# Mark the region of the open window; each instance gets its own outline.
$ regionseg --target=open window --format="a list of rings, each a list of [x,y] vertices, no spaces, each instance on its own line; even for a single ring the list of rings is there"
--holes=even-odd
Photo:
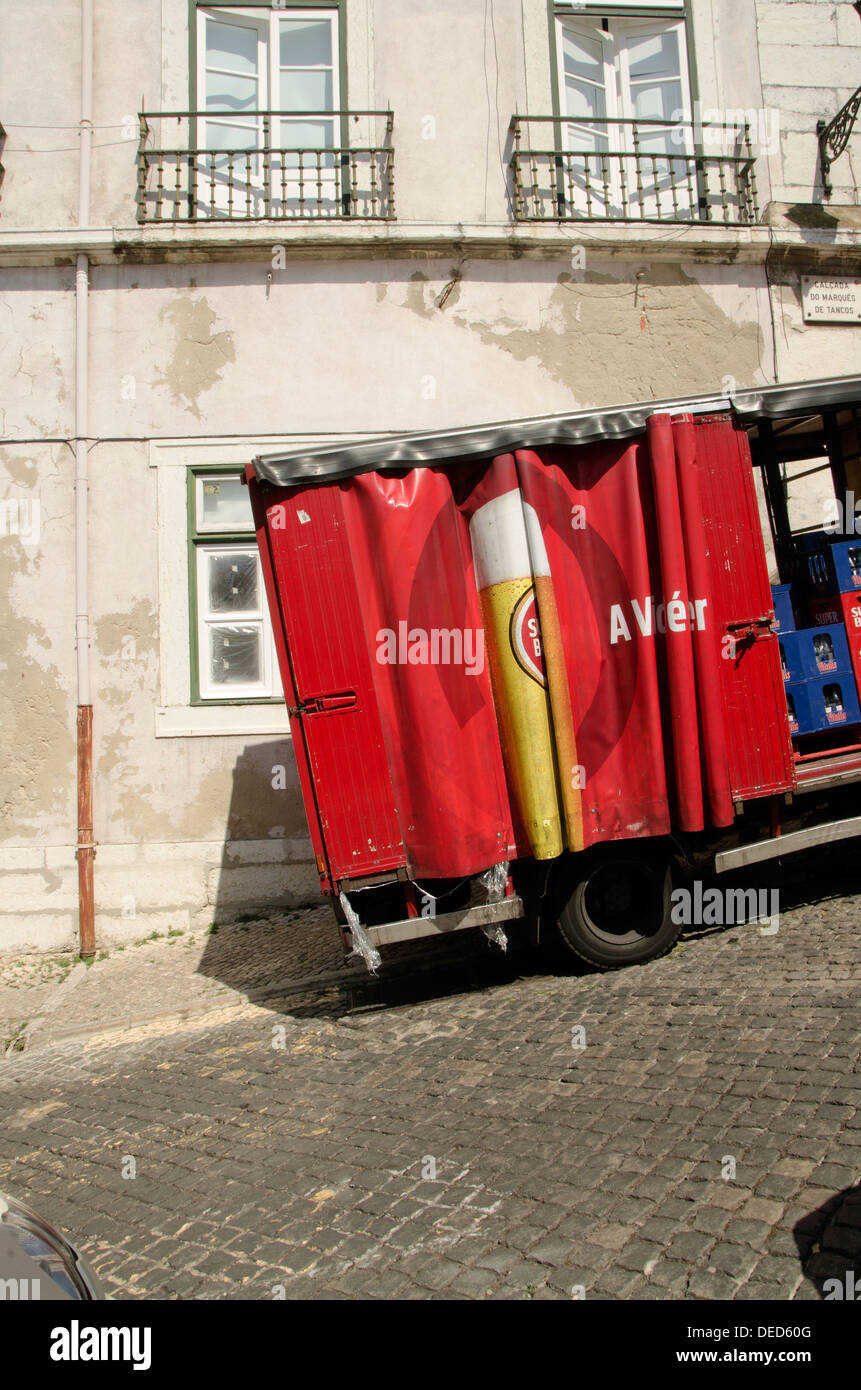
[[[307,215],[310,206],[318,215],[332,217],[337,211],[336,149],[340,144],[341,75],[339,61],[339,18],[337,6],[257,8],[217,6],[197,9],[197,106],[199,111],[195,201],[197,215],[247,218]]]
[[[684,20],[558,16],[557,21],[557,75],[564,150],[569,153],[569,198],[584,215],[637,220],[693,218],[698,204]]]

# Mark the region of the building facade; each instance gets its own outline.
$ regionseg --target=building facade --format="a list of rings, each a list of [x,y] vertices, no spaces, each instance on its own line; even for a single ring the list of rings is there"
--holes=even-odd
[[[670,0],[557,4],[550,0],[324,0],[315,4],[207,4],[185,0],[7,0],[0,12],[2,333],[0,803],[0,950],[65,950],[78,942],[79,850],[94,840],[95,940],[105,945],[319,898],[241,471],[260,452],[426,430],[861,371],[861,326],[804,313],[802,281],[859,274],[858,138],[825,169],[817,136],[861,83],[861,18],[849,0]],[[816,524],[824,486],[812,468],[786,467],[790,508],[798,524]],[[81,708],[92,709],[92,818],[79,803]],[[857,458],[848,458],[847,475],[861,497]]]

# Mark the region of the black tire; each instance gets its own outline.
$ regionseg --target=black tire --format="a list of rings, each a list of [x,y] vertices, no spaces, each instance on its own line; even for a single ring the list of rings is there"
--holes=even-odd
[[[608,970],[652,960],[667,952],[679,937],[682,925],[672,920],[672,875],[670,854],[657,847],[649,848],[622,843],[575,856],[563,868],[564,882],[557,900],[558,927],[565,945],[577,956],[595,966]]]

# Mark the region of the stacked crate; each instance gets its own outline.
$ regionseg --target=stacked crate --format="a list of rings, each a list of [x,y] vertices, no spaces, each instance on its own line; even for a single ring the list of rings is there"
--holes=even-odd
[[[799,539],[806,563],[805,583],[794,590],[797,612],[805,615],[812,626],[796,627],[792,588],[785,584],[772,590],[791,731],[794,737],[848,728],[861,724],[861,710],[858,691],[861,686],[861,541],[830,544],[824,532]]]

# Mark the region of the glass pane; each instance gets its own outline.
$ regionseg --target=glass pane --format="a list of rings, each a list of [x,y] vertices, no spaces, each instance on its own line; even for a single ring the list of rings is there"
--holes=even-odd
[[[683,110],[681,83],[677,80],[632,87],[633,110],[635,117],[642,120],[646,119],[667,120],[680,119],[679,113]]]
[[[24,1252],[36,1259],[46,1256],[56,1258],[57,1252],[54,1248],[38,1235],[24,1227],[15,1227],[15,1235],[19,1244]]]
[[[669,30],[665,32],[638,39],[634,38],[629,41],[629,70],[631,79],[653,76],[668,77],[680,75],[678,37],[675,30]]]
[[[288,66],[332,65],[332,25],[330,20],[283,20],[280,26],[280,65]]]
[[[80,1297],[79,1293],[75,1288],[66,1272],[62,1270],[56,1269],[51,1271],[50,1277],[69,1298],[76,1300]]]
[[[205,478],[198,481],[198,526],[229,531],[240,527],[244,529],[252,527],[253,521],[248,489],[239,476],[220,476],[216,478]]]
[[[583,120],[587,120],[606,116],[605,95],[603,89],[590,86],[567,78],[566,83],[566,112],[568,116]]]
[[[256,28],[227,24],[209,19],[206,28],[206,66],[219,68],[234,73],[257,74],[258,37]]]
[[[222,685],[252,684],[260,682],[262,666],[261,654],[262,638],[262,624],[213,626],[209,628],[210,646],[210,676],[213,684]]]
[[[566,129],[567,138],[566,143],[566,149],[578,153],[599,153],[609,149],[609,143],[603,128],[597,129],[585,129],[579,126],[569,125]],[[613,148],[618,150],[618,144],[614,143]]]
[[[301,111],[333,109],[332,73],[328,71],[306,71],[282,70],[280,76],[280,109]]]
[[[604,76],[602,46],[600,42],[575,34],[563,27],[562,34],[564,73],[586,78],[603,86]]]
[[[258,145],[257,122],[246,125],[216,123],[208,120],[206,127],[206,149],[211,150],[255,150]],[[216,167],[226,167],[228,161],[216,161]],[[204,160],[205,166],[209,168],[209,160]],[[244,155],[241,167],[244,168]]]
[[[213,554],[208,557],[209,585],[209,611],[213,613],[250,611],[258,609],[257,557],[254,553],[244,554],[233,552],[226,554]]]
[[[310,150],[332,148],[334,144],[334,126],[332,121],[305,122],[297,121],[281,121],[281,147],[285,149],[306,149]],[[287,167],[298,164],[298,156],[288,157],[284,160]],[[316,159],[307,157],[304,162],[305,166],[316,168]],[[322,167],[332,167],[332,156],[326,156],[322,162]]]
[[[257,105],[257,84],[256,79],[215,73],[207,72],[206,83],[206,101],[207,109],[221,109],[237,113],[246,110],[255,110]]]

